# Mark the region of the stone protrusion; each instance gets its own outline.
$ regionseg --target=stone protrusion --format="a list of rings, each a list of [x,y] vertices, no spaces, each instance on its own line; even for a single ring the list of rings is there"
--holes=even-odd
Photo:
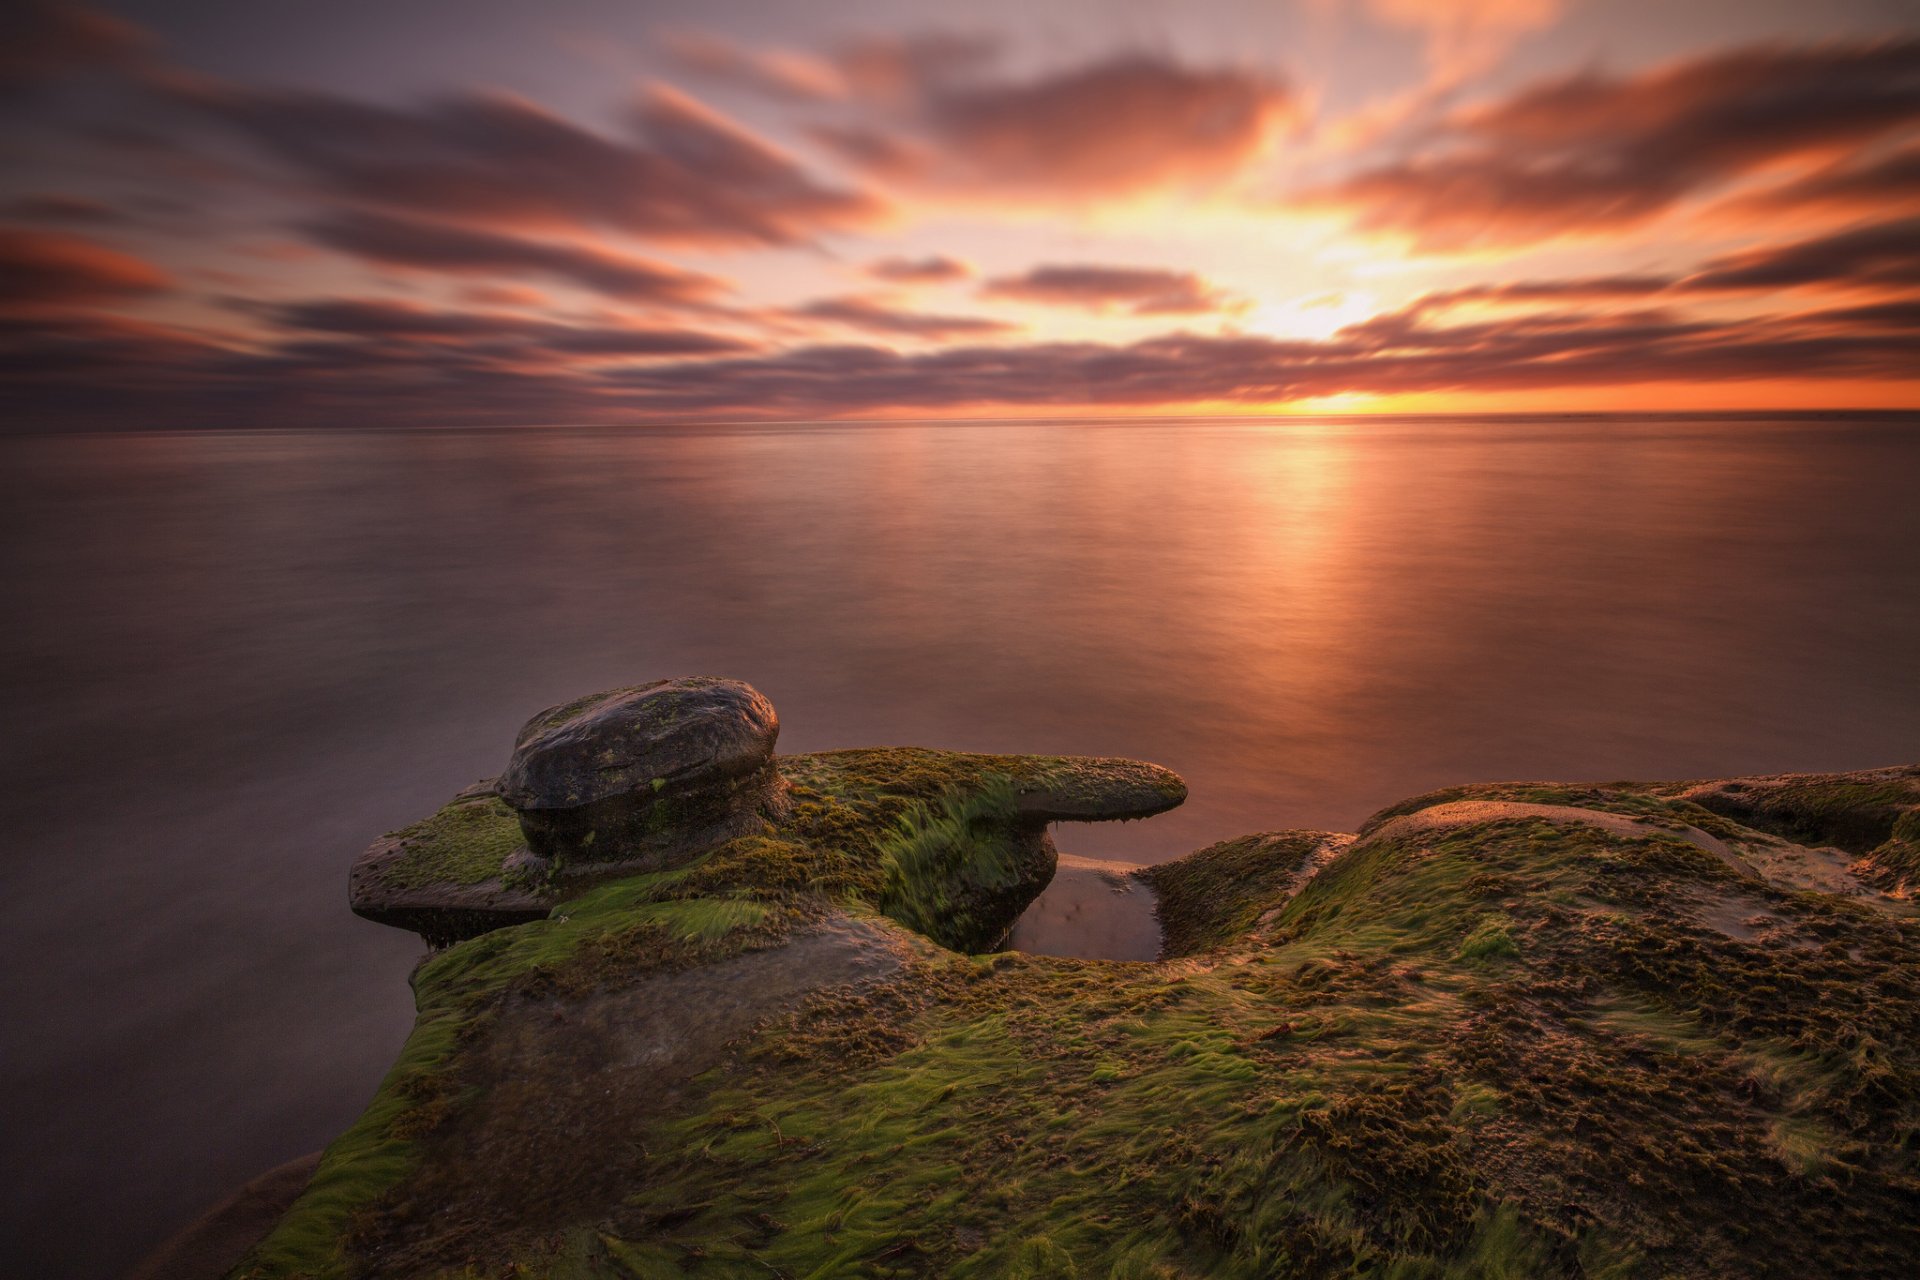
[[[745,682],[698,676],[617,689],[576,700],[538,714],[520,731],[510,763],[497,784],[498,793],[516,812],[529,849],[563,876],[610,864],[639,869],[663,869],[679,865],[710,848],[753,831],[783,810],[785,790],[772,759],[779,723],[772,703]]]

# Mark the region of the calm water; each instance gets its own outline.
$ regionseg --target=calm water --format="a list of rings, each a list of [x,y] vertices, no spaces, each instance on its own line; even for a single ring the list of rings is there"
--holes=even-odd
[[[234,1183],[325,1143],[360,1110],[410,1026],[411,936],[355,920],[345,908],[345,868],[364,843],[502,764],[514,729],[530,712],[585,690],[707,671],[749,679],[777,703],[787,750],[879,743],[1139,756],[1178,768],[1193,788],[1187,808],[1144,824],[1061,829],[1066,850],[1151,862],[1229,835],[1289,825],[1349,829],[1373,808],[1429,787],[1475,779],[1664,777],[1861,767],[1920,758],[1920,427],[1886,421],[1591,421],[1087,425],[123,436],[3,441],[4,772],[15,800],[3,868],[5,1175],[8,1274],[108,1275]]]

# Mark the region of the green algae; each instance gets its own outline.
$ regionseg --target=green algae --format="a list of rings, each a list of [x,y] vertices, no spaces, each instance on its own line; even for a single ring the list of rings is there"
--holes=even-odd
[[[401,845],[401,854],[383,866],[380,879],[389,886],[396,889],[421,888],[442,884],[468,886],[500,879],[505,859],[526,846],[515,812],[495,795],[478,798],[456,799],[428,818],[393,833],[388,837]]]
[[[377,1220],[396,1190],[418,1169],[432,1138],[478,1089],[461,1069],[474,1043],[483,1036],[502,1002],[544,995],[580,996],[613,980],[625,982],[645,973],[681,969],[778,942],[792,924],[759,902],[670,898],[678,873],[659,873],[609,885],[577,900],[548,920],[484,935],[430,957],[414,975],[417,1025],[372,1104],[351,1129],[331,1146],[298,1205],[255,1250],[237,1274],[246,1277],[366,1274],[354,1257],[355,1244],[377,1230]]]
[[[1004,900],[1030,883],[1035,893],[1052,873],[1052,858],[1040,850],[1023,858],[1021,844],[1009,831],[1017,798],[1011,780],[996,775],[972,791],[949,791],[935,803],[918,802],[905,812],[878,848],[883,872],[878,904],[885,914],[942,945],[958,951],[981,951],[1004,935],[1010,922]]]
[[[1511,933],[1508,920],[1501,915],[1489,914],[1480,917],[1479,921],[1463,940],[1455,954],[1455,959],[1471,961],[1484,961],[1510,958],[1519,955],[1519,948]]]
[[[597,1135],[576,1158],[618,1164],[621,1194],[562,1227],[495,1227],[415,1254],[418,1274],[516,1274],[602,1276],[1536,1276],[1903,1275],[1920,1254],[1920,1063],[1920,931],[1855,902],[1755,881],[1659,825],[1638,836],[1523,817],[1363,841],[1294,891],[1321,833],[1285,832],[1218,844],[1153,872],[1174,961],[1158,965],[956,953],[909,939],[902,971],[881,983],[817,991],[744,1042],[640,1128]],[[951,886],[954,866],[1005,852],[992,836],[1006,793],[1050,766],[1008,758],[884,749],[783,760],[794,793],[788,818],[678,870],[611,883],[560,906],[551,920],[489,934],[438,954],[415,977],[422,1019],[376,1104],[330,1152],[314,1189],[255,1258],[254,1275],[377,1275],[426,1212],[460,1212],[462,1116],[491,1084],[474,1067],[502,1009],[569,1002],[782,943],[829,911],[941,927],[892,895],[906,850],[933,886]],[[1706,828],[1683,802],[1652,788],[1525,785],[1450,794],[1571,805]],[[1730,897],[1765,910],[1765,937],[1734,937],[1704,921],[1703,907]],[[408,1206],[429,1185],[450,1201]]]
[[[1284,901],[1306,861],[1326,834],[1307,830],[1257,834],[1216,844],[1176,860],[1151,867],[1142,873],[1155,890],[1163,936],[1163,953],[1168,956],[1190,955],[1241,940],[1262,914]]]
[[[1022,794],[1044,793],[1065,803],[1090,805],[1102,798],[1124,793],[1151,807],[1165,807],[1184,799],[1184,786],[1168,772],[1132,761],[1049,756],[984,755],[913,748],[867,748],[778,757],[777,765],[790,786],[789,813],[769,822],[766,834],[803,866],[807,887],[822,894],[847,893],[870,902],[880,890],[879,846],[915,806],[962,803],[998,778]],[[553,893],[576,892],[548,879],[531,883],[502,873],[506,859],[526,846],[514,812],[497,797],[461,795],[436,814],[391,836],[401,846],[381,862],[377,878],[388,890],[430,890],[493,884]],[[647,808],[642,833],[655,836],[698,818],[664,795]],[[753,868],[737,867],[739,883],[761,884],[773,879],[795,882],[803,873],[779,868],[771,846],[763,846]],[[541,724],[558,724],[606,695],[598,694],[555,708]],[[665,780],[651,780],[656,792]]]

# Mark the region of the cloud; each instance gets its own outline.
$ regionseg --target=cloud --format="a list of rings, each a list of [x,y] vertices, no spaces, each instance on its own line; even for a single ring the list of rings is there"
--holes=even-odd
[[[869,264],[866,269],[868,274],[878,279],[894,283],[939,283],[966,279],[972,275],[972,268],[964,262],[944,255],[930,255],[922,258],[887,257]]]
[[[1722,53],[1623,77],[1589,73],[1537,84],[1499,102],[1456,113],[1440,126],[1423,152],[1301,194],[1300,203],[1344,209],[1363,230],[1404,234],[1422,249],[1444,251],[1487,245],[1520,245],[1568,234],[1615,230],[1649,220],[1687,198],[1781,161],[1861,145],[1920,123],[1920,39],[1798,47],[1766,46]]]
[[[999,58],[1005,46],[999,37],[982,33],[931,32],[863,37],[842,42],[824,54],[777,48],[756,49],[711,33],[681,30],[662,33],[657,41],[680,68],[712,81],[747,89],[782,102],[825,103],[859,97],[878,102],[899,103],[920,95],[926,88],[982,71]]]
[[[106,203],[92,198],[58,193],[42,193],[14,199],[0,209],[6,216],[26,220],[68,223],[103,223],[122,221],[124,214]]]
[[[1560,12],[1560,0],[1366,0],[1366,8],[1377,20],[1387,25],[1418,32],[1425,36],[1427,57],[1435,78],[1442,82],[1456,82],[1495,63],[1521,35],[1553,25]]]
[[[781,100],[804,102],[838,101],[848,95],[849,87],[839,68],[826,59],[788,50],[753,50],[709,34],[683,31],[665,33],[659,39],[664,51],[682,68],[712,80],[742,86]]]
[[[1174,333],[1123,345],[1083,342],[953,346],[909,352],[858,344],[821,344],[716,358],[568,359],[546,326],[439,313],[356,310],[340,302],[292,304],[279,317],[293,327],[287,340],[244,352],[118,320],[78,316],[0,324],[0,407],[19,420],[73,424],[123,421],[130,412],[151,425],[256,421],[262,412],[300,424],[603,421],[881,414],[1000,407],[1018,409],[1145,408],[1232,402],[1252,408],[1343,393],[1488,392],[1792,379],[1915,381],[1920,364],[1920,302],[1904,301],[1715,321],[1641,309],[1618,315],[1549,313],[1445,325],[1405,312],[1379,317],[1320,341]]]
[[[379,342],[456,344],[502,356],[538,351],[592,357],[682,356],[732,354],[752,349],[751,344],[736,338],[693,330],[634,326],[575,326],[495,312],[437,310],[385,299],[321,299],[247,307],[281,328]]]
[[[1680,288],[1696,291],[1737,290],[1773,290],[1812,285],[1842,285],[1876,287],[1920,285],[1920,216],[1867,225],[1783,245],[1766,246],[1718,258],[1681,282]]]
[[[1587,302],[1645,298],[1672,288],[1676,282],[1676,277],[1659,274],[1616,274],[1612,275],[1553,280],[1474,285],[1429,293],[1418,299],[1412,309],[1424,312],[1468,302],[1503,304],[1528,304],[1544,302]]]
[[[853,94],[884,102],[905,103],[974,79],[988,71],[1006,51],[1002,37],[982,32],[931,31],[904,35],[871,36],[844,43],[830,57]]]
[[[1756,212],[1803,210],[1862,214],[1920,207],[1920,146],[1909,146],[1864,162],[1849,162],[1828,166],[1794,180],[1752,193],[1732,203],[1731,213],[1748,216]]]
[[[74,72],[95,69],[127,69],[139,66],[148,56],[150,41],[143,31],[121,20],[72,5],[33,0],[12,0],[0,10],[0,95]]]
[[[704,247],[805,244],[824,232],[868,226],[884,213],[884,205],[871,194],[822,184],[783,151],[677,91],[658,86],[646,92],[633,115],[633,142],[599,134],[516,97],[466,92],[414,109],[391,108],[323,93],[254,89],[198,80],[177,85],[176,95],[233,127],[332,199],[407,215],[516,231],[612,231],[662,242]]]
[[[635,400],[657,414],[752,413],[770,417],[891,410],[935,410],[986,405],[1026,407],[1158,406],[1222,401],[1258,405],[1350,392],[1493,391],[1695,380],[1726,381],[1780,378],[1912,378],[1920,335],[1909,323],[1837,330],[1818,316],[1752,322],[1670,322],[1647,316],[1430,328],[1412,325],[1393,335],[1349,333],[1321,342],[1173,334],[1123,346],[1086,343],[954,348],[905,355],[874,348],[815,347],[736,360],[664,365],[613,376]]]
[[[983,295],[1035,303],[1080,307],[1098,311],[1122,306],[1133,315],[1195,314],[1232,308],[1232,299],[1193,273],[1157,269],[1080,264],[1039,266],[1017,276],[995,278],[982,286]]]
[[[1897,291],[1920,285],[1920,215],[1859,225],[1794,241],[1765,245],[1716,257],[1687,273],[1637,273],[1473,285],[1427,293],[1397,315],[1424,315],[1467,303],[1514,305],[1610,301],[1671,302],[1717,294],[1767,294],[1793,289]]]
[[[727,286],[714,277],[580,243],[532,239],[451,225],[361,212],[342,212],[308,222],[304,231],[315,243],[380,264],[419,271],[468,276],[501,274],[555,279],[619,300],[669,306],[697,306],[708,303]]]
[[[49,307],[80,307],[121,302],[166,290],[172,282],[165,272],[143,260],[82,237],[65,234],[0,228],[0,308],[9,311],[37,310]]]
[[[1265,74],[1229,67],[1192,68],[1159,54],[1127,54],[1020,82],[979,76],[982,56],[957,59],[950,51],[936,73],[911,75],[879,56],[863,81],[872,93],[889,95],[884,124],[868,121],[820,126],[813,135],[851,164],[892,182],[1006,197],[1077,202],[1134,195],[1152,190],[1208,187],[1230,179],[1264,152],[1296,107],[1287,88]]]
[[[982,336],[1011,331],[1018,327],[1009,323],[984,317],[921,313],[898,309],[872,299],[854,296],[817,300],[789,310],[788,314],[800,318],[820,320],[874,333],[932,340]]]

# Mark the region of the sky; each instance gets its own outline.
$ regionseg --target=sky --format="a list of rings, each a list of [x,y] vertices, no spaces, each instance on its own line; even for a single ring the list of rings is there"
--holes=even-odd
[[[131,0],[92,7],[15,1],[0,16],[0,405],[8,428],[374,426],[1198,414],[1780,410],[1920,407],[1920,5],[1901,0],[1161,0],[938,3],[421,0]]]

